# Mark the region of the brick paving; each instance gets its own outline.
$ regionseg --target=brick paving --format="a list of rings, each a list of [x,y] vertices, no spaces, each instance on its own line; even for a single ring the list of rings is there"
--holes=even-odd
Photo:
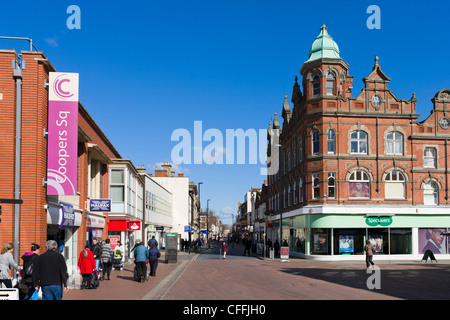
[[[160,260],[156,277],[151,277],[148,282],[140,283],[132,281],[132,272],[134,265],[127,266],[123,271],[113,271],[111,281],[103,281],[97,290],[71,290],[64,296],[64,300],[219,300],[376,300],[423,299],[427,300],[450,299],[450,261],[443,261],[436,264],[416,262],[375,262],[380,271],[380,289],[369,290],[366,283],[371,275],[367,273],[364,262],[329,262],[298,259],[290,259],[290,262],[281,262],[277,259],[242,259],[242,247],[238,246],[230,250],[227,260],[219,259],[216,252],[207,259],[207,250],[198,258],[193,254],[179,253],[177,264],[165,264],[163,256]]]

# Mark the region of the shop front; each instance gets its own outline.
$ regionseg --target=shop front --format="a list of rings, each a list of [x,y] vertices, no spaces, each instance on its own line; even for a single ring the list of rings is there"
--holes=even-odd
[[[87,234],[86,239],[87,244],[91,245],[92,247],[92,240],[96,238],[98,239],[102,239],[103,237],[103,228],[104,230],[106,224],[106,220],[104,216],[95,215],[91,214],[87,214],[86,217],[86,230]]]
[[[326,260],[359,260],[364,259],[364,247],[367,239],[376,247],[376,255],[382,257],[393,260],[420,260],[427,249],[431,249],[437,259],[442,258],[449,258],[450,252],[450,242],[447,236],[441,234],[450,229],[450,214],[426,208],[409,208],[405,209],[391,208],[393,210],[379,210],[378,213],[365,209],[366,213],[350,213],[318,214],[310,213],[283,217],[283,239],[287,238],[292,255],[308,258]],[[272,221],[272,225],[279,225],[279,221]]]
[[[158,243],[159,249],[161,249],[165,247],[165,235],[166,233],[171,231],[171,227],[166,227],[159,225],[160,226],[154,225],[148,225],[146,229],[147,238],[147,242],[154,237],[155,239]]]
[[[68,270],[69,275],[72,275],[76,270],[78,255],[78,233],[82,220],[82,211],[75,208],[72,204],[60,202],[58,203],[50,203],[46,206],[47,214],[47,240],[53,240],[57,242],[58,246],[58,250],[64,257]]]
[[[124,258],[129,259],[134,257],[132,250],[134,248],[137,239],[142,239],[142,234],[141,230],[142,220],[131,220],[127,218],[110,218],[108,225],[108,236],[113,244],[117,243],[119,241],[121,242],[124,248]]]

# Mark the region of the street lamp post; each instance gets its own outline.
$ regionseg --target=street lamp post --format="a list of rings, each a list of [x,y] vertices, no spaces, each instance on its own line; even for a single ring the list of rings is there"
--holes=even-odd
[[[201,234],[201,227],[200,229],[201,223],[201,200],[200,185],[204,183],[203,182],[199,182],[198,185],[198,190],[199,204],[198,221],[198,239],[200,239]]]
[[[207,234],[206,239],[207,237],[208,248],[210,248],[209,233],[209,201],[212,199],[207,199],[207,209],[206,220],[207,230]]]

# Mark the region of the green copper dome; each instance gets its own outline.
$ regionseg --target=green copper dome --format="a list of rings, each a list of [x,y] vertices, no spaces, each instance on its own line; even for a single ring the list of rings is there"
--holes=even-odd
[[[339,48],[337,44],[333,39],[327,32],[327,28],[324,23],[320,30],[320,34],[313,43],[309,53],[309,58],[307,62],[323,58],[340,58],[339,53]]]

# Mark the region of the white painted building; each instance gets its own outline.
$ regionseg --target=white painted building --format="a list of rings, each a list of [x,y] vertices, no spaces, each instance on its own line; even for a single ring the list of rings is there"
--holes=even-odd
[[[172,227],[171,232],[180,234],[181,238],[188,239],[190,234],[183,229],[190,224],[191,209],[189,206],[189,178],[181,174],[175,175],[169,162],[164,162],[160,170],[155,170],[155,176],[150,178],[154,181],[167,190],[172,194]]]
[[[167,189],[158,183],[155,178],[148,175],[144,175],[145,183],[145,193],[146,201],[144,221],[145,228],[146,242],[154,236],[158,243],[162,243],[162,240],[165,233],[173,232],[172,229],[172,215],[173,211],[172,207],[173,201],[172,193]]]

